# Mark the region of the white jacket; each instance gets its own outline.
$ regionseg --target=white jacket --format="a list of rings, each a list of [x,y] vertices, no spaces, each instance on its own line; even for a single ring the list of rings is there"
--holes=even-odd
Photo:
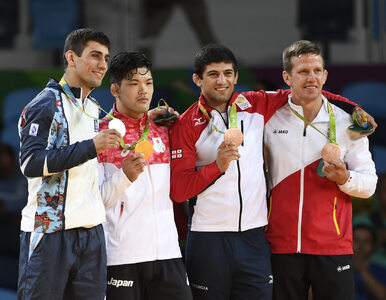
[[[107,265],[118,265],[176,258],[181,257],[178,241],[178,236],[174,220],[173,207],[169,194],[170,186],[170,152],[167,128],[158,126],[150,120],[150,128],[149,139],[153,144],[154,152],[147,162],[144,172],[140,174],[136,181],[132,182],[127,178],[121,168],[122,161],[132,153],[122,149],[106,151],[99,155],[101,179],[100,183],[102,196],[106,209],[106,215],[107,221],[104,225],[107,249]],[[138,124],[143,123],[144,119],[133,119],[114,111],[114,115],[122,120],[126,127],[126,134],[124,140],[127,145],[138,140]],[[105,122],[100,128],[108,127]]]

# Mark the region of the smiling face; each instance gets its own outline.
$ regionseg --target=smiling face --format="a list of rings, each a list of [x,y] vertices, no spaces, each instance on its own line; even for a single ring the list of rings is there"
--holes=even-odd
[[[312,53],[302,54],[298,56],[294,56],[291,58],[293,66],[290,72],[284,71],[283,76],[284,81],[290,86],[292,95],[292,101],[296,104],[301,104],[305,102],[310,102],[317,99],[321,100],[321,91],[327,79],[327,72],[324,68],[323,60],[320,55]]]
[[[238,74],[234,71],[232,63],[221,62],[219,63],[212,63],[206,66],[204,70],[201,79],[197,74],[193,74],[193,80],[200,89],[208,105],[219,110],[220,112],[224,112],[226,109],[227,103],[231,97],[234,90],[234,87],[237,82]]]
[[[100,86],[108,67],[109,53],[108,47],[95,41],[89,41],[83,50],[81,55],[77,56],[75,52],[71,50],[67,51],[65,55],[68,63],[65,76],[67,81],[71,86],[83,88],[83,95],[87,95],[92,88]]]
[[[116,105],[117,109],[120,113],[125,114],[133,118],[141,118],[149,109],[150,104],[154,90],[152,74],[147,68],[143,67],[130,71],[131,75],[122,80],[120,84],[115,83],[111,85],[111,92],[116,99]]]

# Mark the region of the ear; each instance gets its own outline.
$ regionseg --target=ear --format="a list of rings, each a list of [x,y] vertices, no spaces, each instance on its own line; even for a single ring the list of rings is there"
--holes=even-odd
[[[328,73],[328,72],[325,68],[324,73],[324,79],[323,83],[324,85],[327,79]]]
[[[236,85],[238,80],[238,72],[236,72],[234,82],[235,86]]]
[[[201,84],[201,79],[195,72],[192,77],[193,80],[196,85],[201,88],[202,82]]]
[[[68,66],[74,66],[75,64],[75,57],[76,55],[74,51],[72,50],[68,50],[65,54],[65,59],[67,60]]]
[[[285,83],[289,86],[291,86],[290,78],[290,74],[288,72],[284,71],[283,70],[282,75],[283,79]]]
[[[111,93],[114,97],[119,99],[120,94],[119,91],[119,87],[117,83],[113,83],[115,84],[111,84],[110,89]]]

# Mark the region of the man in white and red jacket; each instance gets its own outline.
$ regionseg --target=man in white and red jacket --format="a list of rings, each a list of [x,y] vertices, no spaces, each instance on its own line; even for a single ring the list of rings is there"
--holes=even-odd
[[[327,75],[320,49],[317,45],[309,41],[297,41],[290,46],[283,52],[284,80],[291,88],[291,93],[287,98],[287,103],[275,113],[265,126],[264,140],[268,151],[268,166],[271,190],[269,221],[266,235],[271,247],[274,282],[273,299],[307,299],[310,285],[315,299],[354,299],[354,288],[352,258],[353,249],[352,240],[352,211],[351,196],[367,198],[374,193],[377,180],[374,164],[371,157],[367,137],[351,138],[348,128],[352,122],[349,114],[336,106],[329,96],[321,93]],[[325,177],[318,176],[317,167],[321,160],[321,151],[324,145],[329,143],[328,137],[331,132],[336,132],[336,141],[341,151],[340,157],[326,165],[323,170]]]
[[[131,299],[138,300],[155,299],[176,300],[192,298],[180,252],[176,227],[174,221],[172,201],[169,196],[170,184],[170,154],[168,128],[157,124],[148,118],[147,114],[153,93],[153,80],[151,72],[151,63],[143,54],[122,52],[118,54],[111,60],[110,69],[111,92],[117,100],[112,111],[113,117],[122,121],[126,130],[123,139],[126,148],[134,144],[141,139],[150,141],[154,152],[145,162],[143,154],[122,148],[104,152],[98,156],[102,167],[101,186],[102,198],[106,208],[107,221],[104,225],[107,249],[107,299]],[[109,127],[107,122],[100,125],[101,129]]]
[[[217,45],[207,45],[196,55],[193,79],[202,92],[200,99],[189,108],[172,127],[170,131],[172,157],[171,168],[171,196],[174,201],[181,202],[188,200],[192,210],[191,223],[186,252],[186,264],[190,285],[195,299],[271,299],[273,281],[270,260],[270,250],[263,229],[267,222],[266,186],[263,168],[263,132],[264,126],[275,112],[288,101],[289,90],[269,93],[262,91],[237,94],[234,89],[238,76],[236,59],[230,49]],[[233,142],[224,142],[224,133],[230,126],[230,109],[235,102],[237,125],[244,137],[242,143],[238,148]],[[354,106],[345,99],[326,93],[328,97],[343,100],[339,104],[347,105],[350,111]]]

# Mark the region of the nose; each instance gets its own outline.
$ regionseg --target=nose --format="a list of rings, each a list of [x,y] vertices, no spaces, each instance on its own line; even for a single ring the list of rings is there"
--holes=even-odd
[[[104,59],[101,59],[98,66],[99,66],[99,68],[103,70],[107,70],[108,66],[108,62]]]
[[[316,74],[313,72],[309,72],[308,77],[307,75],[307,80],[310,81],[314,81],[316,77]]]
[[[226,80],[224,74],[220,74],[217,79],[217,83],[220,84],[222,84],[226,82]]]
[[[146,85],[144,84],[139,84],[139,94],[144,94],[142,95],[147,94],[147,92]]]

